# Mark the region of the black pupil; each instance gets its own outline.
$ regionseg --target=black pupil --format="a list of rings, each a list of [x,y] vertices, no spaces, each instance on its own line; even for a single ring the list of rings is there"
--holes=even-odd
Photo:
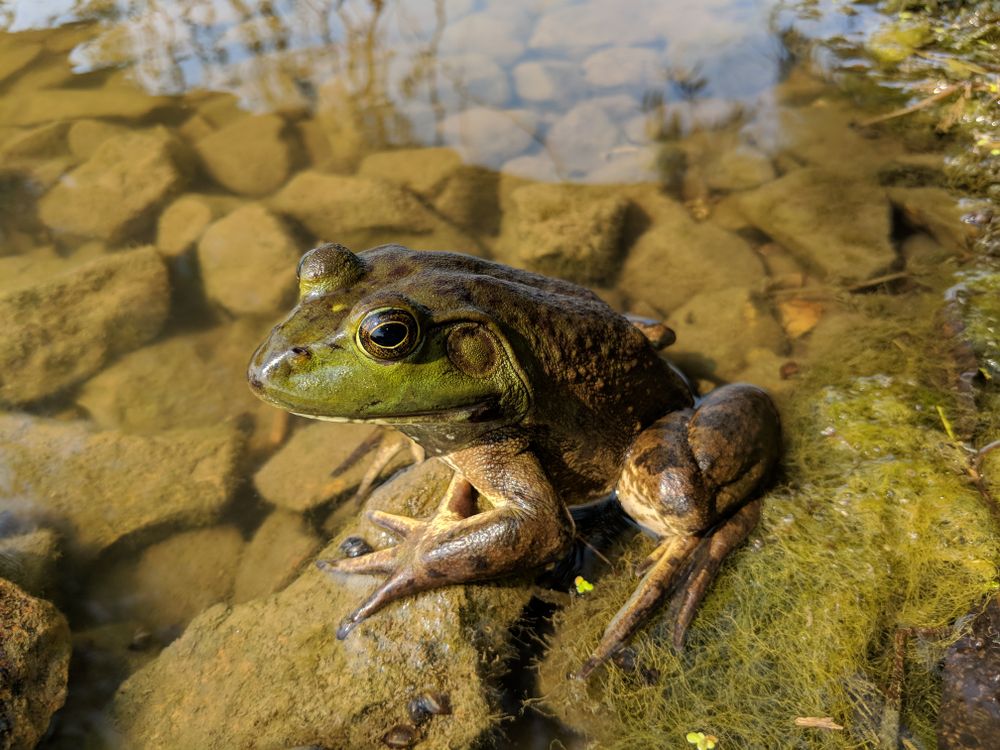
[[[392,321],[378,325],[371,333],[370,338],[377,345],[384,348],[393,348],[399,346],[406,338],[408,334],[408,328],[404,323]]]

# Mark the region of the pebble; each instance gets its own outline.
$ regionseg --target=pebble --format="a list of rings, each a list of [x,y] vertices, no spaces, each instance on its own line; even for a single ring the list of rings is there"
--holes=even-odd
[[[287,179],[291,168],[291,154],[289,146],[282,134],[285,128],[285,121],[278,115],[245,116],[228,123],[196,143],[196,150],[211,177],[222,186],[238,194],[256,197],[269,195],[279,188]]]

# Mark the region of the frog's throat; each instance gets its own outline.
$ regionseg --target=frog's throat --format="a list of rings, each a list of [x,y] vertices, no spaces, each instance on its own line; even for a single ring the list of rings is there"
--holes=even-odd
[[[393,426],[412,424],[463,423],[473,424],[497,421],[503,417],[495,399],[488,399],[465,406],[380,417],[348,417],[320,415],[297,412],[291,412],[298,416],[323,421],[343,423],[362,423]]]

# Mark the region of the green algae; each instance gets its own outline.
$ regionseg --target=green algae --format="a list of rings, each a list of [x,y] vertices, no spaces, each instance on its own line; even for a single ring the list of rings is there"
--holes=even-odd
[[[587,684],[567,678],[593,649],[604,625],[634,588],[633,564],[652,548],[649,539],[634,540],[587,597],[577,597],[557,618],[555,635],[540,671],[544,706],[607,748],[683,747],[687,731],[702,731],[719,737],[719,748],[846,748],[879,746],[880,725],[894,716],[884,699],[892,670],[894,633],[900,628],[945,628],[942,643],[912,638],[907,650],[901,728],[920,747],[932,746],[939,687],[933,664],[958,633],[954,623],[996,589],[1000,541],[989,507],[967,477],[968,452],[947,435],[938,412],[954,415],[970,408],[957,393],[932,385],[952,377],[945,344],[928,321],[936,296],[903,299],[874,298],[858,305],[869,318],[867,327],[813,357],[814,366],[781,405],[788,439],[784,481],[766,496],[763,520],[745,547],[731,556],[690,630],[686,650],[678,655],[669,646],[669,623],[660,618],[633,640],[639,671],[609,666]],[[833,717],[843,731],[795,727],[795,717]]]

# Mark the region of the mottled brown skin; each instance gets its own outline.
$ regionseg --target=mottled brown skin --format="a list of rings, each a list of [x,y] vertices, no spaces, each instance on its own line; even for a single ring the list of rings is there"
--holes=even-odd
[[[457,471],[435,515],[419,520],[373,511],[371,520],[403,538],[398,545],[362,556],[320,563],[328,572],[386,574],[387,580],[339,627],[339,638],[394,599],[434,587],[497,577],[550,563],[566,553],[575,533],[567,505],[598,499],[615,490],[626,512],[661,540],[631,601],[617,614],[581,674],[585,675],[619,649],[666,595],[672,594],[678,644],[723,557],[747,535],[759,516],[759,501],[751,499],[774,466],[780,447],[778,416],[765,392],[745,384],[720,388],[698,403],[686,382],[653,347],[672,341],[672,332],[652,321],[630,320],[614,312],[593,293],[576,285],[460,254],[419,252],[387,245],[355,255],[339,245],[325,245],[306,254],[300,264],[300,302],[254,354],[247,376],[256,395],[293,412],[315,418],[383,423],[394,426]]]

